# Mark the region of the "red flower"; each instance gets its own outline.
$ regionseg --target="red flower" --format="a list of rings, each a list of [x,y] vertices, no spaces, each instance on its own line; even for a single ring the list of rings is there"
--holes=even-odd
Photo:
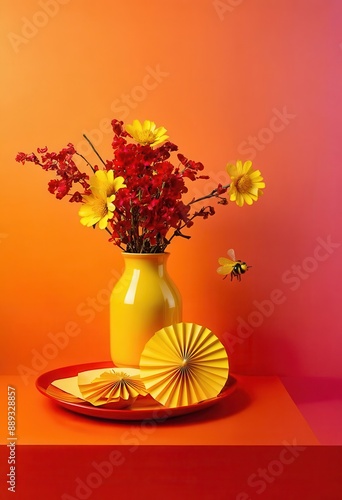
[[[113,120],[112,125],[114,135],[112,143],[113,158],[102,162],[106,171],[113,170],[115,177],[123,176],[126,187],[117,190],[115,198],[115,209],[113,218],[107,222],[111,233],[110,241],[129,252],[163,252],[174,236],[190,237],[181,231],[192,226],[196,217],[208,218],[216,212],[212,206],[204,207],[197,211],[193,211],[193,200],[186,203],[181,199],[188,191],[187,180],[208,179],[207,175],[200,175],[204,168],[203,164],[189,159],[180,153],[176,154],[180,164],[174,166],[170,159],[172,154],[179,150],[176,145],[168,141],[157,147],[130,142],[130,136],[125,130],[123,121]],[[56,178],[48,181],[48,191],[60,199],[69,196],[69,202],[81,203],[85,195],[91,194],[88,174],[80,170],[76,161],[82,156],[76,152],[74,145],[70,143],[59,152],[49,152],[47,147],[37,149],[38,156],[33,154],[18,153],[15,160],[21,163],[30,162],[38,164],[46,171],[54,172]],[[228,189],[220,184],[210,194],[199,199],[214,197],[220,198],[219,204],[227,200],[221,196]],[[92,166],[82,157],[93,172],[100,170],[97,165]]]
[[[18,153],[16,157],[16,161],[20,162],[23,164],[26,162],[32,162],[38,164],[39,164],[39,160],[37,156],[33,153],[29,154],[26,154],[21,152],[19,153]]]
[[[218,184],[218,186],[216,190],[219,195],[223,194],[227,192],[227,187],[223,187],[222,184]]]
[[[72,202],[82,202],[83,197],[82,196],[77,190],[71,197],[69,201]]]
[[[61,179],[63,180],[50,180],[48,184],[48,191],[53,194],[56,194],[56,198],[58,199],[62,199],[69,191],[70,187],[65,179]]]

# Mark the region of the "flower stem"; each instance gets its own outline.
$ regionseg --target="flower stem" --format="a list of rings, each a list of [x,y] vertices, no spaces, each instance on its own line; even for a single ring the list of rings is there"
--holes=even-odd
[[[175,230],[169,239],[167,244],[171,244],[170,243],[175,236],[179,236],[183,237],[187,239],[190,239],[190,236],[185,235],[182,233],[181,232],[182,229],[187,226],[187,223],[183,223],[177,228]],[[192,221],[197,215],[198,217],[198,213],[196,213],[192,215],[187,222]]]
[[[93,150],[103,164],[105,167],[106,165],[106,164],[97,151],[89,139],[84,133],[83,136],[87,141],[90,145]]]
[[[87,164],[91,169],[93,173],[95,173],[95,169],[93,167],[85,157],[81,154],[76,151],[76,154],[82,158]]]
[[[189,205],[196,203],[203,200],[217,196],[220,196],[216,193],[218,192],[218,188],[215,188],[212,192],[205,196],[201,197],[197,199],[195,199],[190,202],[189,201]],[[223,185],[221,189],[228,189],[230,186],[230,184],[228,184],[224,186]]]
[[[105,229],[110,235],[112,238],[112,233],[107,226]],[[124,249],[120,244],[116,244],[120,249],[124,251]]]

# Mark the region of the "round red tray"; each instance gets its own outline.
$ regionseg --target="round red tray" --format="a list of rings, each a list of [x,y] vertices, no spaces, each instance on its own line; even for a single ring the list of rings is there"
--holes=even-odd
[[[45,396],[60,406],[74,412],[84,415],[98,418],[127,421],[138,420],[156,420],[161,421],[169,418],[183,415],[199,411],[219,403],[229,397],[236,388],[236,379],[230,375],[225,386],[217,397],[210,399],[191,405],[173,408],[166,408],[154,400],[151,396],[139,397],[131,407],[120,409],[114,409],[103,407],[96,407],[86,402],[79,403],[64,401],[57,396],[49,394],[47,390],[50,384],[55,380],[75,376],[82,371],[104,368],[115,367],[111,361],[103,362],[74,365],[60,368],[44,373],[37,379],[36,384],[37,389]]]

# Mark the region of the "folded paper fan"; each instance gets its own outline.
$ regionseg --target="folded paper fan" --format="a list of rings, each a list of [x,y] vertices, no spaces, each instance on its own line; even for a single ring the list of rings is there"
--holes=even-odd
[[[65,402],[70,403],[84,403],[84,402],[83,398],[79,397],[76,396],[57,387],[53,384],[51,384],[47,387],[46,392],[47,394],[55,399]]]
[[[110,405],[119,408],[131,405],[139,395],[146,396],[147,392],[143,383],[139,376],[139,370],[127,368],[121,369],[111,369],[103,372],[94,377],[91,371],[78,373],[78,384],[80,392],[86,401],[90,402],[93,406]]]
[[[227,381],[229,370],[228,356],[224,347],[217,337],[208,328],[192,323],[180,323],[160,329],[146,344],[140,359],[140,376],[152,397],[164,406],[171,407],[187,406],[208,399],[215,397],[219,394]]]

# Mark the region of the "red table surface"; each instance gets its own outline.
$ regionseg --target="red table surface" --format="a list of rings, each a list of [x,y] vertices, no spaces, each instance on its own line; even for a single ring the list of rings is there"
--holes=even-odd
[[[0,498],[15,498],[19,500],[73,500],[77,499],[110,500],[116,497],[127,499],[152,500],[162,498],[166,500],[197,498],[204,500],[252,500],[259,497],[267,500],[338,499],[342,490],[340,474],[341,448],[321,446],[313,432],[278,378],[273,376],[236,376],[238,387],[232,395],[214,406],[200,412],[174,418],[158,423],[110,421],[86,417],[63,409],[38,392],[33,383],[25,386],[19,376],[0,376],[1,394],[7,394],[7,385],[15,387],[17,399],[16,462],[16,495],[7,491],[6,476],[10,451],[7,445],[7,400],[1,399],[0,424],[1,434],[0,457],[1,473]]]
[[[41,444],[48,445],[124,445],[133,447],[140,444],[147,445],[281,445],[285,443],[310,445],[319,444],[315,435],[282,384],[278,377],[270,376],[237,376],[237,389],[228,398],[216,405],[199,412],[170,419],[160,423],[108,421],[93,418],[73,413],[60,407],[38,392],[34,384],[25,385],[19,376],[0,376],[1,392],[6,394],[8,384],[16,388],[17,406],[16,410],[17,428],[17,445]],[[0,413],[0,429],[7,429],[7,414],[4,397],[0,404],[5,406]],[[7,435],[1,432],[1,443],[6,444]]]

